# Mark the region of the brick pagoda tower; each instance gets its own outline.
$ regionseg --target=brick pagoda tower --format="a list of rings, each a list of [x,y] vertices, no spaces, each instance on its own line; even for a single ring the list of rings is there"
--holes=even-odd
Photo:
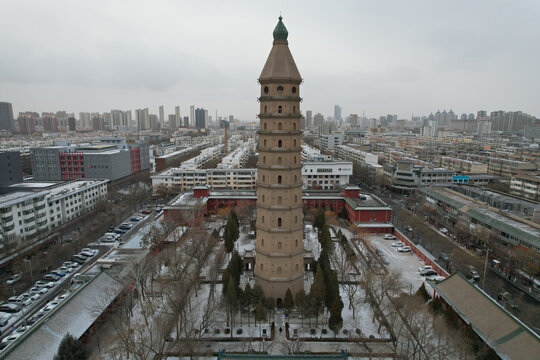
[[[263,289],[266,296],[275,297],[279,306],[288,288],[292,291],[293,297],[303,286],[304,265],[302,201],[301,162],[300,98],[299,89],[302,80],[288,46],[288,33],[280,16],[279,21],[273,32],[274,41],[273,46],[258,81],[261,85],[260,108],[259,118],[260,124],[258,149],[257,214],[256,260],[254,271],[256,281]]]

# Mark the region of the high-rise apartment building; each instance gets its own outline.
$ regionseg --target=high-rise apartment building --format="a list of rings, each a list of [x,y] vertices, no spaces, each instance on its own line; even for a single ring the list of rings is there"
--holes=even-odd
[[[161,129],[165,129],[165,121],[164,110],[164,106],[162,105],[160,106],[159,107],[159,117],[160,125]]]
[[[148,108],[144,108],[146,109],[137,109],[136,112],[136,117],[138,130],[145,130],[150,129],[150,123],[149,112]]]
[[[91,114],[87,112],[80,112],[79,114],[80,128],[83,129],[87,129],[92,127],[92,125]]]
[[[313,126],[313,121],[312,112],[311,110],[307,110],[306,113],[306,126],[309,127]]]
[[[256,282],[263,288],[265,295],[276,298],[279,306],[288,288],[294,295],[303,287],[304,265],[302,202],[301,160],[300,99],[300,85],[302,80],[288,46],[288,33],[280,16],[279,21],[273,32],[274,42],[269,56],[258,80],[261,86],[260,107],[259,153],[258,170],[256,259],[254,271]]]
[[[190,108],[190,121],[189,125],[191,126],[195,126],[195,109],[194,105],[191,105]]]
[[[174,114],[170,114],[168,117],[169,125],[169,129],[173,130],[177,128],[178,126],[176,122],[176,115]]]
[[[350,122],[351,126],[357,126],[359,125],[358,118],[358,114],[350,114]]]
[[[8,102],[0,102],[0,130],[13,130],[14,124],[13,126],[14,121],[13,116],[12,104]]]
[[[334,118],[337,122],[337,120],[342,120],[342,116],[341,114],[342,110],[340,106],[338,105],[334,105]]]
[[[197,108],[195,111],[196,124],[195,125],[197,129],[206,129],[208,126],[208,111],[205,109],[201,108]]]
[[[180,111],[180,107],[178,106],[176,106],[175,109],[175,120],[176,125],[175,129],[182,126],[182,119]]]
[[[313,121],[314,119],[314,123],[313,125],[317,127],[323,124],[324,122],[324,116],[320,113],[318,113],[314,116]]]

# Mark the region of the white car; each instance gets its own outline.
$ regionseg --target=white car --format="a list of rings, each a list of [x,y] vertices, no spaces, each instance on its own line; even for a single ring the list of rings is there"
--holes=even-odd
[[[70,273],[73,272],[74,269],[70,267],[62,266],[56,270],[61,271],[66,273]]]
[[[96,249],[88,248],[84,248],[80,251],[85,252],[87,252],[93,254],[94,256],[97,252],[97,250]]]
[[[447,234],[448,232],[448,230],[446,228],[442,227],[438,229],[440,230],[439,231],[444,234]]]
[[[385,234],[384,237],[385,240],[393,240],[397,238],[394,235],[390,234]]]
[[[396,251],[401,252],[410,252],[413,250],[408,246],[403,246],[396,249],[398,250]]]
[[[420,267],[419,266],[418,271],[421,272],[425,270],[433,270],[432,266],[428,265],[424,265]]]
[[[392,243],[392,247],[402,247],[406,245],[403,242],[399,241],[400,242],[396,242]]]
[[[13,274],[7,281],[7,285],[12,285],[19,281],[21,278],[22,277],[21,274]]]
[[[427,279],[430,280],[437,282],[437,283],[442,281],[446,279],[445,278],[444,276],[436,275],[431,275],[433,276],[428,276]]]

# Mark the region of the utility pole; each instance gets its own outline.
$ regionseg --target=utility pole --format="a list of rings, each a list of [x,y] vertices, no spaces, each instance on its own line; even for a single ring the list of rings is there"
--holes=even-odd
[[[487,248],[485,261],[483,277],[482,284],[482,289],[485,290],[485,281],[486,277],[487,269],[489,254],[489,245]]]

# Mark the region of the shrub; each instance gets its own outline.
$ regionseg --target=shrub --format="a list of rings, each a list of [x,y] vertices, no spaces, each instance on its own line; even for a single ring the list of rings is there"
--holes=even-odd
[[[356,331],[355,329],[356,334],[360,335],[361,334],[361,330],[357,328]]]
[[[323,328],[322,330],[322,334],[327,334],[327,329]]]
[[[231,330],[228,328],[227,327],[224,331],[225,334],[229,334]]]
[[[238,335],[242,334],[243,330],[244,329],[240,328],[239,329],[238,328],[236,332]]]
[[[312,328],[311,330],[310,328],[310,333],[311,335],[315,335],[316,334],[316,330]]]
[[[344,329],[343,332],[343,334],[347,335],[348,334],[348,330],[346,329]]]

